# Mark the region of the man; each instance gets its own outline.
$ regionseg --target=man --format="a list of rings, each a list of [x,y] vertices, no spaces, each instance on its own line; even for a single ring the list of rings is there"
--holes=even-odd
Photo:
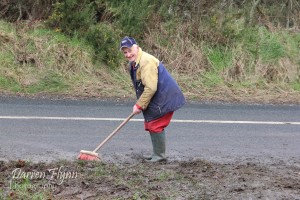
[[[131,79],[136,92],[137,100],[136,104],[133,107],[133,113],[136,114],[143,112],[145,130],[150,132],[153,150],[152,156],[146,159],[152,162],[157,162],[166,160],[165,150],[166,152],[166,142],[165,129],[169,124],[173,115],[173,112],[181,107],[185,104],[185,99],[179,87],[176,82],[171,76],[160,61],[153,56],[145,52],[139,47],[134,38],[126,36],[120,43],[120,49],[123,53],[125,57],[129,62]]]

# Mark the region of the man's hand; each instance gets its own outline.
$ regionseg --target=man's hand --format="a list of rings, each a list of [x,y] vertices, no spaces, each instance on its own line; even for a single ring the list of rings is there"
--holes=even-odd
[[[133,108],[133,114],[136,114],[134,115],[139,114],[142,112],[142,108],[141,110],[137,105],[134,105]]]

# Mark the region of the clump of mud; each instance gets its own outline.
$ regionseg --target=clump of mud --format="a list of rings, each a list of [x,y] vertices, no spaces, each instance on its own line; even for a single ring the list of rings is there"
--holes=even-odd
[[[60,161],[49,163],[32,163],[21,160],[16,161],[0,162],[0,199],[7,199],[111,199],[186,199],[300,199],[300,168],[293,166],[276,166],[268,167],[250,163],[246,164],[234,163],[222,164],[199,160],[169,162],[153,164],[145,162],[133,163],[110,163],[78,161]]]

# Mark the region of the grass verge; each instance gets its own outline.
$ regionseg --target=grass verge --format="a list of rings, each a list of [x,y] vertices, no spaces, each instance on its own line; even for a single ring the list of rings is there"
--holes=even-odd
[[[165,64],[168,69],[178,82],[188,100],[203,101],[224,101],[272,103],[299,103],[299,89],[300,65],[299,56],[299,33],[291,33],[281,30],[271,32],[262,27],[239,27],[239,31],[234,34],[230,40],[224,40],[224,44],[220,43],[212,45],[204,40],[195,42],[192,34],[185,34],[191,31],[187,23],[182,23],[177,26],[170,27],[166,24],[162,24],[146,34],[142,47],[148,52],[158,56]],[[66,97],[91,98],[134,98],[132,87],[125,61],[118,68],[112,68],[96,60],[94,50],[86,43],[76,38],[70,38],[57,31],[45,29],[42,24],[33,28],[29,28],[25,25],[17,28],[11,24],[1,21],[0,26],[0,65],[0,92],[14,95],[18,94],[27,95],[58,95]],[[211,33],[211,37],[221,40],[221,35],[217,33]]]

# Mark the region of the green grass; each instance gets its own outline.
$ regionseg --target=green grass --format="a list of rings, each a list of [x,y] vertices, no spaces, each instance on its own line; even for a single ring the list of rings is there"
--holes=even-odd
[[[211,65],[213,69],[213,71],[217,73],[223,70],[229,66],[231,65],[232,59],[232,55],[230,49],[229,49],[222,47],[218,47],[214,48],[207,48],[206,50],[207,58]]]
[[[278,59],[283,57],[286,56],[286,51],[283,45],[280,40],[282,36],[279,34],[270,32],[263,27],[255,27],[253,28],[246,28],[240,33],[239,37],[238,42],[242,43],[245,49],[246,50],[250,52],[255,58],[260,59],[264,62],[267,63],[274,62],[278,61]]]
[[[52,93],[61,92],[66,90],[70,87],[65,83],[65,81],[62,76],[59,75],[54,73],[50,73],[41,78],[37,83],[26,86],[22,86],[18,81],[11,77],[0,76],[0,87],[2,90],[6,90],[11,91],[15,93],[21,92],[24,93],[32,93],[47,92]]]
[[[203,85],[209,88],[212,88],[217,86],[223,83],[223,81],[221,77],[218,73],[214,72],[206,72],[202,74],[201,75],[203,79],[202,80]]]
[[[291,84],[291,87],[296,91],[300,92],[300,83],[299,82],[295,82]]]
[[[261,39],[259,46],[260,46],[259,53],[260,54],[263,61],[268,62],[276,61],[280,58],[284,57],[286,54],[285,50],[283,46],[280,42],[280,36],[275,33],[273,33],[269,32],[264,29],[260,29],[260,33],[259,33],[261,36],[260,41]]]
[[[242,18],[238,25],[238,31],[231,34],[226,42],[220,44],[216,42],[223,33],[213,33],[211,29],[203,29],[208,31],[204,36],[210,37],[210,40],[217,39],[212,43],[204,39],[193,43],[197,37],[203,38],[194,31],[199,31],[202,27],[188,27],[188,22],[182,25],[183,21],[176,17],[166,21],[151,32],[144,39],[139,41],[145,51],[157,55],[164,61],[172,62],[175,66],[173,69],[170,63],[166,63],[175,76],[185,94],[195,100],[206,96],[210,99],[217,95],[212,91],[221,91],[226,87],[232,90],[248,90],[263,89],[268,90],[268,85],[283,84],[293,90],[299,91],[299,85],[297,81],[299,77],[300,57],[300,34],[296,32],[291,33],[285,30],[271,31],[262,26],[247,27],[243,25]],[[99,59],[95,61],[95,50],[83,38],[69,37],[56,30],[47,29],[42,25],[34,29],[19,29],[17,37],[13,25],[0,21],[0,65],[0,89],[5,92],[31,94],[47,93],[52,94],[73,94],[77,96],[87,96],[133,98],[135,97],[127,70],[127,64],[124,58],[120,64],[115,69],[108,65],[108,60],[101,62],[101,53]],[[104,52],[113,63],[120,53],[113,50],[106,51],[105,49],[111,49],[110,42],[97,46],[100,51]],[[104,27],[111,27],[103,33],[103,38],[107,37],[108,33],[114,30],[114,26],[106,22]],[[268,76],[267,72],[277,70],[273,77]],[[118,33],[109,39],[117,40]],[[106,42],[99,36],[99,43]],[[186,66],[196,66],[195,70]],[[240,73],[236,72],[237,67],[240,67]],[[102,31],[100,25],[96,31]],[[180,31],[177,35],[174,30]],[[290,70],[285,72],[285,67]],[[91,36],[91,40],[96,39]]]
[[[43,187],[44,186],[39,183],[37,183],[31,182],[27,177],[26,179],[18,180],[12,180],[10,183],[9,187],[9,191],[7,195],[5,195],[4,190],[0,191],[0,197],[1,199],[5,197],[7,198],[4,198],[8,200],[13,199],[23,199],[42,200],[47,199],[50,195],[49,190]]]
[[[15,29],[12,24],[6,22],[2,20],[0,20],[0,31],[7,32],[5,33],[10,33],[14,34],[15,33]]]
[[[280,42],[283,46],[285,50],[287,56],[291,58],[296,60],[299,59],[299,55],[300,51],[299,46],[300,48],[300,33],[295,33],[291,34],[287,32],[281,31],[283,32],[277,33],[280,34]]]
[[[26,92],[30,93],[47,92],[54,93],[58,92],[62,92],[68,89],[70,87],[65,83],[65,79],[61,75],[54,73],[50,73],[42,77],[42,78],[39,82],[39,83],[31,85],[24,89]]]
[[[95,168],[93,176],[101,176],[99,177],[104,176],[106,175],[108,171],[106,169],[104,165],[100,165]]]
[[[0,75],[0,88],[3,90],[9,90],[14,92],[18,92],[21,91],[21,87],[19,83],[15,79],[10,77],[6,77],[2,75]]]

